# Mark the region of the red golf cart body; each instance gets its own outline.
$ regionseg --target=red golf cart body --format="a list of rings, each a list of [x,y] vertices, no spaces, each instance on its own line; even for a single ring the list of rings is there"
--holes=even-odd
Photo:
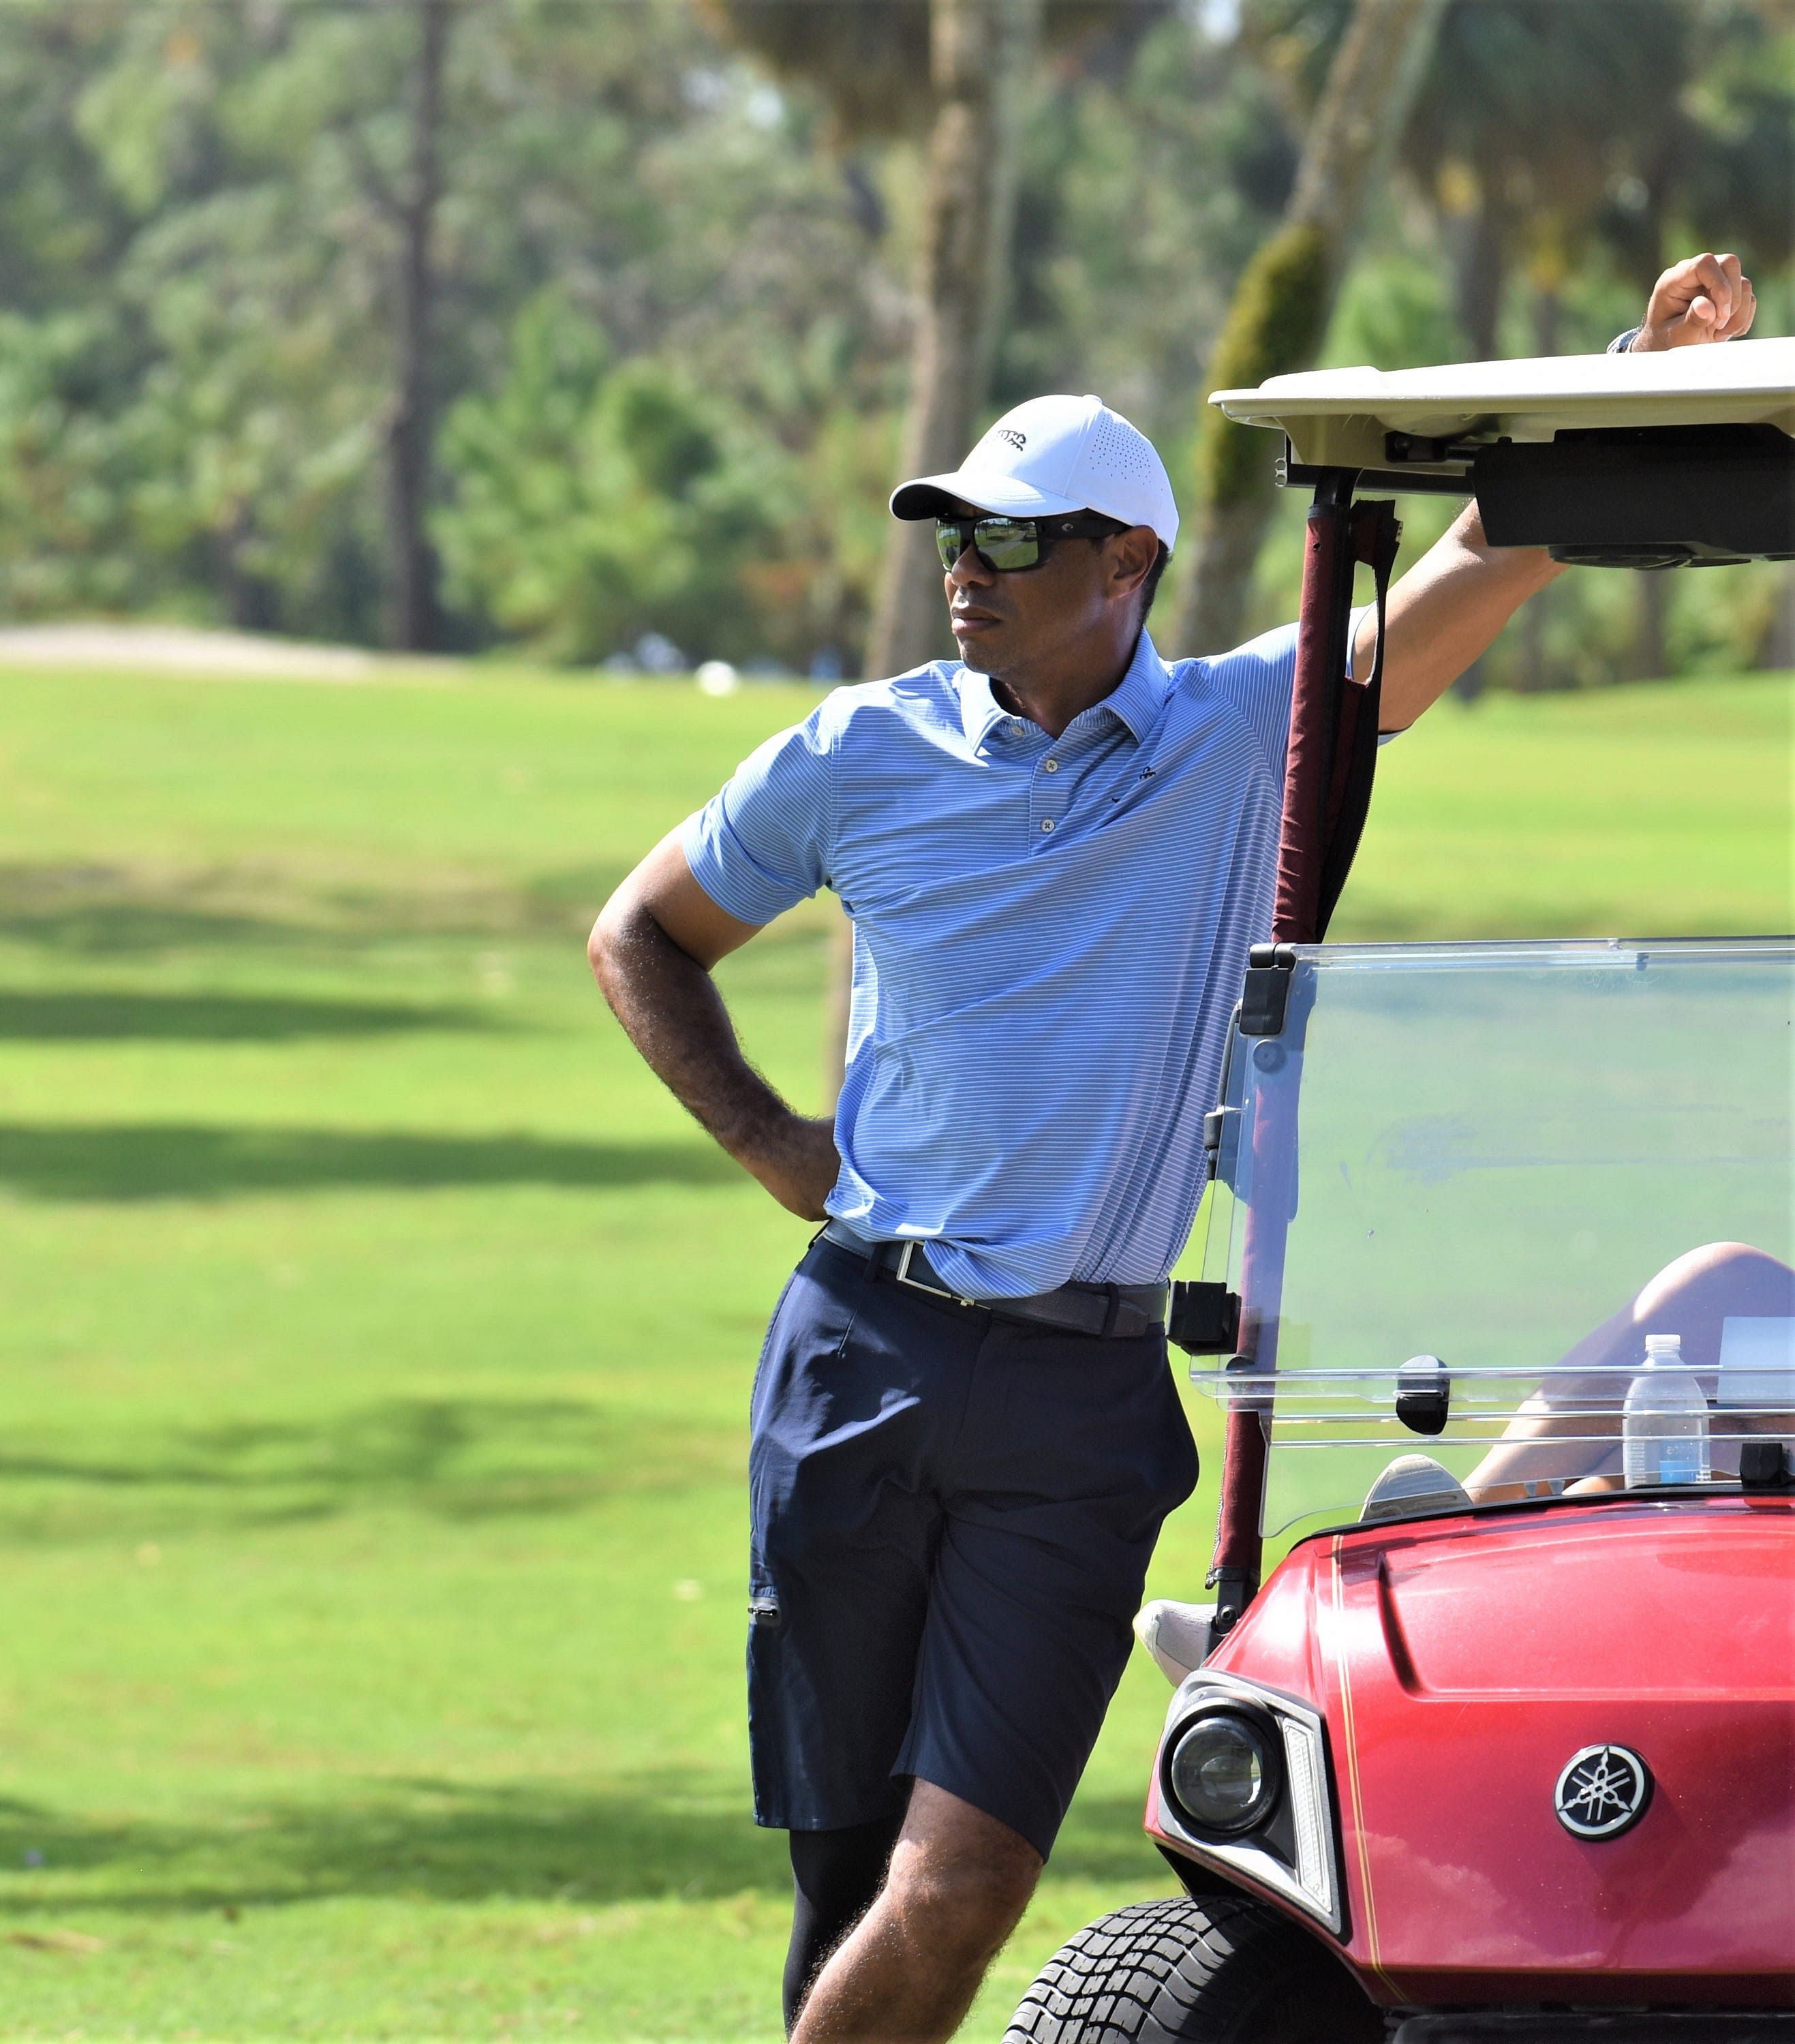
[[[1712,1406],[1713,1474],[1694,1485],[1581,1493],[1577,1470],[1615,1469],[1628,1370],[1577,1373],[1560,1359],[1678,1255],[1716,1243],[1795,1262],[1789,1157],[1791,943],[1786,939],[1339,947],[1319,943],[1369,797],[1370,743],[1343,677],[1351,563],[1392,551],[1355,493],[1421,489],[1478,494],[1490,538],[1635,567],[1795,556],[1795,342],[1765,341],[1659,355],[1294,376],[1213,400],[1233,417],[1286,434],[1282,479],[1315,486],[1274,942],[1255,952],[1211,1137],[1217,1177],[1203,1217],[1209,1360],[1192,1372],[1226,1412],[1226,1462],[1211,1606],[1150,1606],[1141,1635],[1178,1685],[1150,1786],[1145,1823],[1193,1897],[1246,1896],[1270,1904],[1343,1961],[1399,2039],[1782,2035],[1795,1994],[1795,1323],[1741,1306],[1712,1353],[1690,1355]],[[1176,1800],[1170,1756],[1197,1716],[1228,1708],[1255,1715],[1281,1754],[1278,1812],[1255,1832],[1206,1832]],[[1430,1450],[1459,1478],[1498,1449],[1521,1456],[1508,1497],[1361,1522],[1366,1483],[1393,1454]],[[1573,1768],[1612,1754],[1615,1815],[1578,1829]],[[1406,1358],[1440,1356],[1451,1397],[1429,1416],[1400,1403]],[[1558,1398],[1574,1416],[1535,1466],[1512,1449],[1517,1422]],[[1294,1534],[1288,1555],[1260,1586],[1263,1543]],[[1725,2028],[1720,2011],[1758,2011],[1748,2030]]]
[[[1371,1999],[1383,2007],[1562,2004],[1762,2008],[1786,2004],[1795,1986],[1795,1674],[1791,1669],[1793,1501],[1785,1495],[1561,1504],[1504,1513],[1498,1523],[1458,1517],[1323,1535],[1296,1548],[1205,1667],[1313,1704],[1328,1728],[1344,1900],[1340,1950]],[[1555,1819],[1551,1789],[1568,1756],[1600,1740],[1631,1746],[1650,1758],[1655,1789],[1646,1815],[1623,1836],[1597,1842],[1572,1837]],[[1184,1833],[1163,1817],[1158,1774],[1147,1800],[1147,1829],[1172,1854],[1190,1853]],[[1285,1906],[1278,1891],[1235,1871],[1240,1885]]]

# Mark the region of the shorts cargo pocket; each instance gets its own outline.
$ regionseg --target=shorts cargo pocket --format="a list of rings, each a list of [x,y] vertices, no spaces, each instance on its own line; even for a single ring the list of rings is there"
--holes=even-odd
[[[794,1797],[794,1781],[802,1782],[802,1768],[792,1769],[794,1736],[786,1666],[790,1643],[785,1632],[785,1615],[771,1577],[757,1558],[751,1569],[748,1591],[748,1623],[746,1654],[751,1777],[755,1818],[758,1823],[785,1828],[805,1820],[800,1802]]]

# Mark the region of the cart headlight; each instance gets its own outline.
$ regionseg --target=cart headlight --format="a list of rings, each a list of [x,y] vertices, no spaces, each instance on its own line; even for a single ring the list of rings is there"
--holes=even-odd
[[[1278,1745],[1270,1730],[1244,1713],[1217,1709],[1195,1718],[1173,1742],[1167,1766],[1167,1784],[1179,1808],[1191,1822],[1205,1831],[1231,1835],[1251,1828],[1267,1815],[1277,1798],[1278,1769]]]
[[[1336,1937],[1346,1936],[1325,1722],[1312,1704],[1206,1666],[1193,1671],[1179,1686],[1169,1706],[1157,1763],[1158,1815],[1148,1827],[1178,1854],[1251,1880],[1319,1920]]]

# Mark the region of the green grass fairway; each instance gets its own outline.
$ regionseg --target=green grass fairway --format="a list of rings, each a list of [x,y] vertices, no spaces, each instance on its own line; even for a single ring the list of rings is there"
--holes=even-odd
[[[745,1400],[765,1313],[806,1235],[711,1150],[640,1067],[589,986],[582,934],[614,877],[810,695],[767,687],[713,701],[686,686],[586,683],[474,668],[442,685],[250,685],[17,671],[0,676],[0,2030],[9,2038],[775,2038],[786,1892],[782,1842],[749,1821],[743,1707]],[[1758,679],[1444,709],[1384,756],[1383,786],[1339,935],[1784,928],[1789,922],[1788,689]],[[1168,1886],[1137,1819],[1164,1683],[1132,1668],[1048,1878],[966,2034],[990,2040],[1040,1960],[1089,1915]],[[724,976],[752,1051],[799,1100],[814,1097],[830,907],[812,906],[728,963]],[[1156,1593],[1197,1594],[1214,1500],[1214,1460],[1155,1564]]]

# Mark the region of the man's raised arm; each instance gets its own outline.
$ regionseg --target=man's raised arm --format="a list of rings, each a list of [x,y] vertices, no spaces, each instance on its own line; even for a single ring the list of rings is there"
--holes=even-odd
[[[665,837],[621,884],[602,911],[588,942],[588,957],[598,986],[642,1057],[708,1133],[787,1208],[806,1220],[819,1220],[840,1166],[829,1121],[798,1116],[748,1062],[710,972],[719,961],[755,936],[761,925],[742,921],[720,908],[694,878],[677,831]]]
[[[1543,549],[1491,548],[1474,502],[1441,540],[1393,586],[1387,605],[1387,641],[1379,722],[1386,732],[1405,729],[1486,651],[1520,604],[1556,578],[1562,568]],[[1755,317],[1755,296],[1735,255],[1704,253],[1667,268],[1653,288],[1643,325],[1625,337],[1629,352],[1639,352],[1741,338]],[[1366,618],[1355,647],[1354,673],[1368,674],[1374,650],[1374,624]]]

